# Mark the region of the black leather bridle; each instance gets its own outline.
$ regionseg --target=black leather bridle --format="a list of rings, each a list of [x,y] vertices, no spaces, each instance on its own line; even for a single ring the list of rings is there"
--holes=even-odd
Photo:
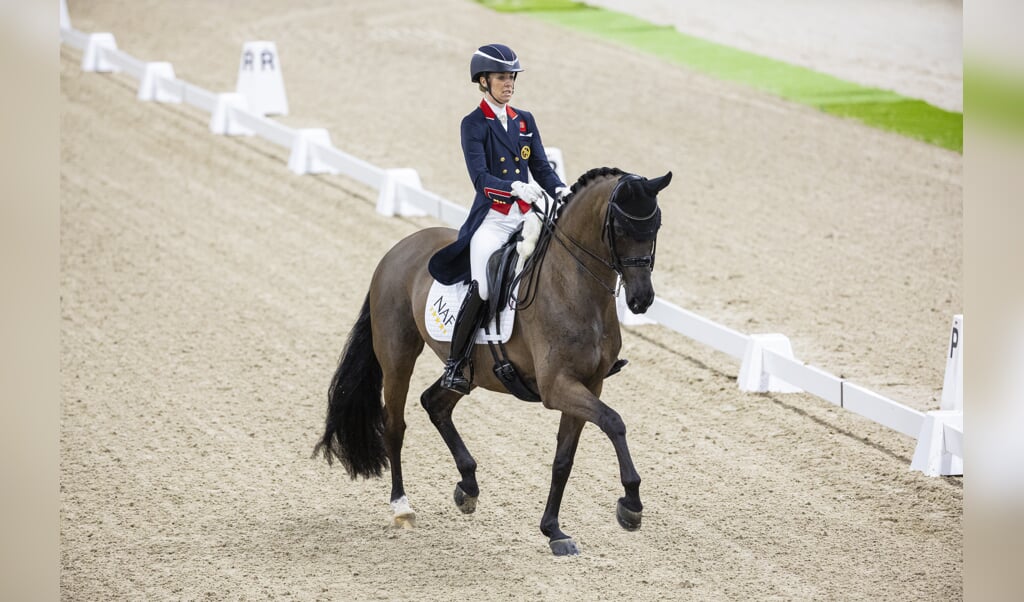
[[[660,207],[655,202],[655,208],[651,213],[645,216],[635,216],[625,211],[616,201],[617,194],[623,185],[633,181],[641,181],[643,177],[633,174],[627,174],[621,178],[613,191],[606,210],[603,232],[603,238],[607,240],[612,259],[611,267],[621,277],[623,268],[638,267],[646,267],[653,271],[655,260],[657,233],[661,224],[661,214]],[[616,247],[616,241],[614,228],[616,220],[620,221],[622,228],[630,238],[641,242],[649,240],[654,241],[650,255],[637,256],[621,258]]]
[[[655,260],[656,236],[661,224],[661,210],[655,203],[655,209],[647,216],[635,216],[625,211],[615,200],[621,188],[628,183],[642,181],[643,177],[635,174],[626,174],[620,178],[610,197],[605,214],[602,236],[608,246],[611,257],[610,262],[594,253],[572,238],[560,232],[552,225],[553,237],[562,244],[579,265],[600,283],[613,296],[617,294],[616,289],[609,287],[580,260],[566,244],[563,238],[588,255],[616,273],[621,284],[624,268],[646,267],[653,272]],[[638,241],[655,240],[650,255],[620,257],[616,244],[615,227],[616,221],[629,237]]]

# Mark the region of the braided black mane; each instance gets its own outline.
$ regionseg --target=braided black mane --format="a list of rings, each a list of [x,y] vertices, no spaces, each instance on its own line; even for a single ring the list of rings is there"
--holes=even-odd
[[[612,167],[599,167],[591,169],[579,177],[579,179],[571,186],[571,193],[574,194],[580,189],[584,187],[597,178],[607,176],[621,176],[627,173],[618,168]]]
[[[577,192],[584,188],[596,179],[607,176],[613,176],[620,177],[628,173],[616,167],[597,167],[589,170],[579,177],[577,181],[571,185],[570,194],[565,197],[559,206],[557,212],[560,216],[562,211],[575,197]]]

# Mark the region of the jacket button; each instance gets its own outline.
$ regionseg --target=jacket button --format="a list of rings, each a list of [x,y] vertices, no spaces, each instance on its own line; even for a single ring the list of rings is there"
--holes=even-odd
[[[503,162],[507,159],[503,156],[499,158],[500,163],[501,162]]]
[[[508,170],[507,169],[503,169],[502,172],[502,174],[507,174],[508,172]]]
[[[516,174],[519,174],[520,172],[519,168],[518,170],[517,168],[515,171]]]
[[[517,162],[519,161],[519,157],[514,157],[514,161]]]

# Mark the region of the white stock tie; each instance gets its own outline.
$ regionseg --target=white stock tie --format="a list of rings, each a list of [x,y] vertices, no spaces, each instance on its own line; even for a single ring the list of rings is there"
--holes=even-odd
[[[503,111],[497,115],[498,118],[501,124],[502,124],[502,128],[507,131],[507,113]]]

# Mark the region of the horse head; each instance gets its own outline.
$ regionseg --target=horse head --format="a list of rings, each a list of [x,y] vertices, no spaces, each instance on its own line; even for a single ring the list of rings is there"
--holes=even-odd
[[[672,173],[668,172],[663,176],[650,179],[631,174],[624,175],[617,184],[609,200],[605,218],[603,236],[610,250],[612,266],[621,277],[625,288],[627,305],[633,313],[643,313],[649,308],[655,297],[651,276],[654,265],[657,233],[661,225],[661,214],[656,195],[670,184]]]

